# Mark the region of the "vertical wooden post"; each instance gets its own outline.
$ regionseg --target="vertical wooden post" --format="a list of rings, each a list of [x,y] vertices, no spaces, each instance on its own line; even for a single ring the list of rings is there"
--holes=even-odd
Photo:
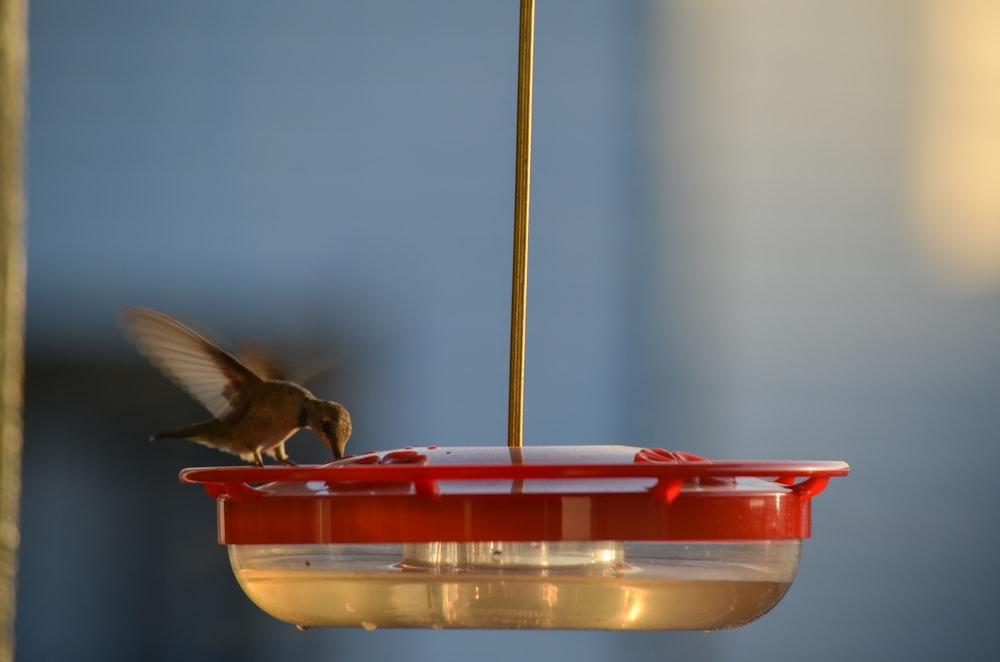
[[[27,61],[27,0],[0,0],[0,662],[12,662],[14,658],[14,628],[21,475],[25,277],[23,160]]]

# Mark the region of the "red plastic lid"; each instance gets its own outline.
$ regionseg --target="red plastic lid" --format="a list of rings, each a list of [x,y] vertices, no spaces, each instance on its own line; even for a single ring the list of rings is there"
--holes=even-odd
[[[708,461],[690,454],[624,446],[504,447],[428,447],[362,454],[320,466],[217,467],[185,469],[180,476],[183,482],[204,483],[209,494],[218,501],[220,543],[230,544],[293,544],[517,541],[641,540],[646,541],[717,541],[802,539],[810,536],[810,499],[824,489],[830,477],[847,475],[849,468],[845,462]]]

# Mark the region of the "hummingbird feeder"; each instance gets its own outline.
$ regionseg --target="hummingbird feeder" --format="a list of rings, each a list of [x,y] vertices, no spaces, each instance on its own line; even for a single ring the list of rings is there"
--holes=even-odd
[[[810,499],[825,487],[829,477],[848,473],[843,462],[711,462],[689,454],[622,446],[535,447],[428,447],[364,454],[313,467],[233,467],[184,470],[181,480],[202,483],[218,502],[219,540],[228,546],[233,571],[248,596],[267,613],[301,627],[316,626],[583,629],[717,629],[741,626],[763,615],[782,598],[796,574],[802,541],[810,534]]]
[[[731,628],[749,623],[770,610],[784,595],[796,575],[803,540],[810,536],[810,503],[832,477],[848,474],[846,462],[710,461],[687,453],[625,446],[521,446],[534,2],[521,0],[508,447],[413,447],[348,457],[321,466],[294,466],[190,468],[181,472],[181,481],[201,484],[217,502],[219,541],[227,546],[234,574],[249,597],[270,615],[298,626],[646,630]]]

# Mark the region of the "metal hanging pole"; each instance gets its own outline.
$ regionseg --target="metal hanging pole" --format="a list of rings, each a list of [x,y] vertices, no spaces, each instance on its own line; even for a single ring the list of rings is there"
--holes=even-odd
[[[535,0],[521,0],[520,9],[516,138],[514,233],[509,392],[508,425],[508,447],[518,447],[522,446],[525,330],[527,295],[527,261],[529,226],[531,131],[534,26]]]

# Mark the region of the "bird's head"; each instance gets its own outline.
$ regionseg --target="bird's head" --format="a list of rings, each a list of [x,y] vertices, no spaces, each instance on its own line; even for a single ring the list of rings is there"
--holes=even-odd
[[[342,459],[347,441],[351,437],[352,427],[350,415],[346,408],[336,402],[320,400],[311,400],[307,405],[308,415],[307,419],[308,425],[324,442],[331,450],[336,459]]]

